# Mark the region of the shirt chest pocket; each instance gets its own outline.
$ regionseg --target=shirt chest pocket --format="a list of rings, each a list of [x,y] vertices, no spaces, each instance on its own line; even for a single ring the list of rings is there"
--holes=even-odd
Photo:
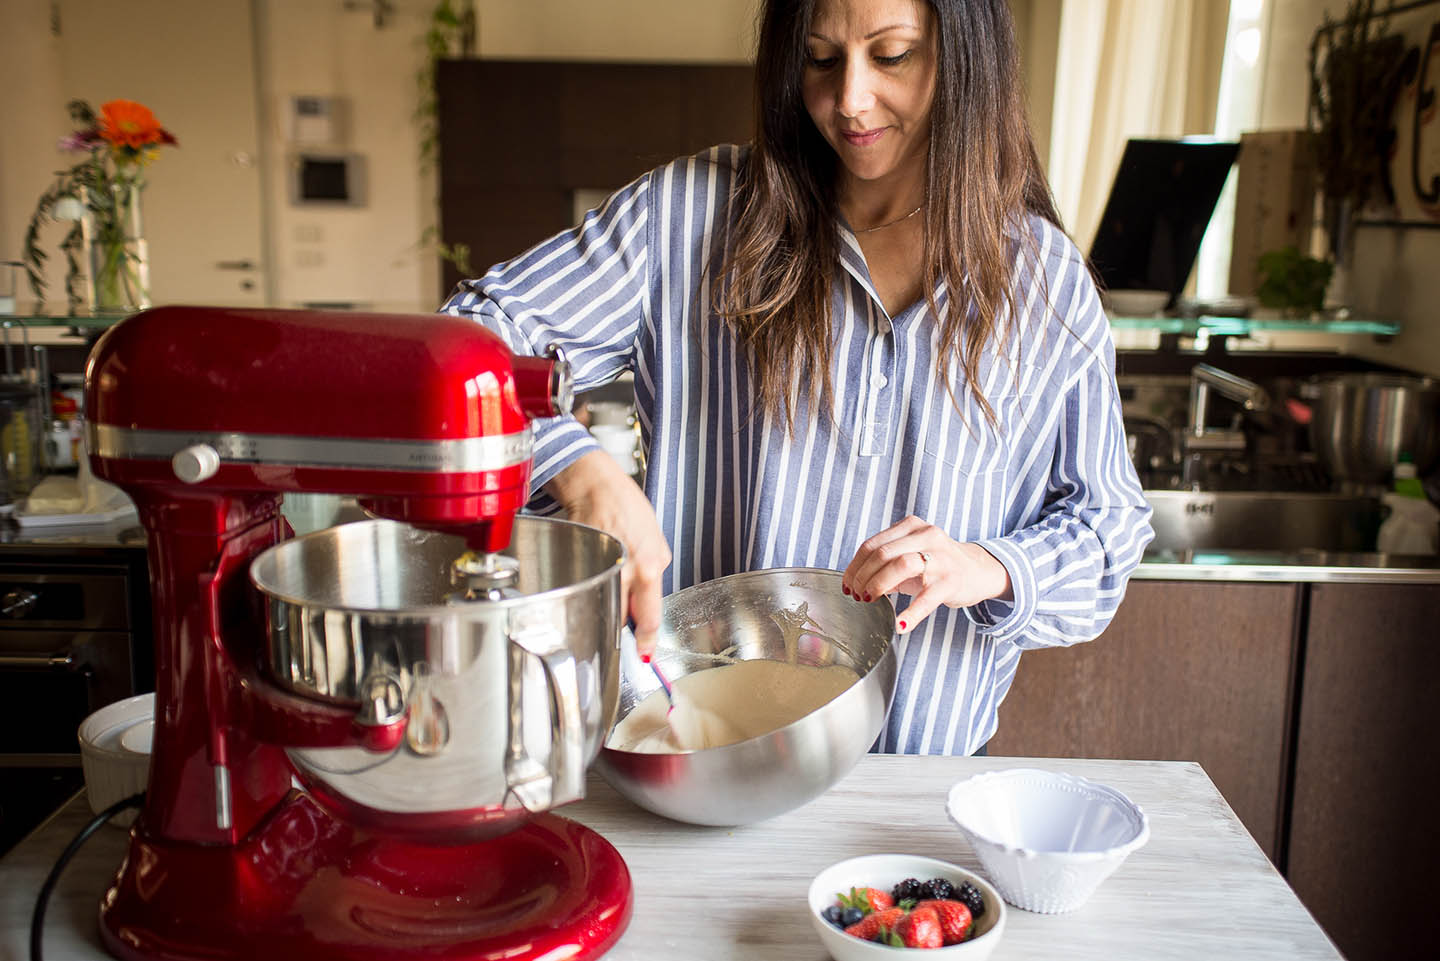
[[[948,395],[942,392],[937,403],[933,400],[929,420],[931,426],[924,431],[923,445],[927,460],[934,466],[969,476],[978,476],[1004,471],[1024,447],[1024,432],[1038,398],[1033,387],[1025,380],[1027,390],[1010,381],[988,398],[995,418],[992,422],[978,399],[965,386],[957,389],[958,408]]]

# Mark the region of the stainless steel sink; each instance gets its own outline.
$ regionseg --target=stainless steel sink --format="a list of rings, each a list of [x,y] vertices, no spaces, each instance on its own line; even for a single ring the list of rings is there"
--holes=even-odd
[[[1374,551],[1383,508],[1377,497],[1352,494],[1225,491],[1203,492],[1149,490],[1144,495],[1155,511],[1151,522],[1157,535],[1150,551],[1181,551],[1194,549],[1359,552]]]

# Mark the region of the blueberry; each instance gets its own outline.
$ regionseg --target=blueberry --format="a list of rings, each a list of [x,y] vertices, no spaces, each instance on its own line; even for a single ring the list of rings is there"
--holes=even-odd
[[[824,909],[821,913],[824,920],[833,925],[842,928],[846,926],[842,921],[842,909],[838,906],[832,905]]]
[[[841,912],[842,923],[842,927],[848,927],[861,921],[864,917],[864,913],[860,908],[848,907]]]

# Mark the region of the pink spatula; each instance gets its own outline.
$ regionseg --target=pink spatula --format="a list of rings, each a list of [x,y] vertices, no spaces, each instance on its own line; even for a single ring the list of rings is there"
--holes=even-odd
[[[677,697],[671,684],[656,660],[648,656],[642,656],[642,660],[648,663],[666,693],[669,704],[666,715],[666,722],[671,731],[675,744],[686,751],[710,746],[711,737],[707,725],[708,712],[702,712],[693,706],[687,698]]]
[[[674,710],[674,698],[672,686],[661,669],[658,662],[652,658],[652,655],[642,655],[642,661],[650,666],[665,692],[670,704],[667,715]]]

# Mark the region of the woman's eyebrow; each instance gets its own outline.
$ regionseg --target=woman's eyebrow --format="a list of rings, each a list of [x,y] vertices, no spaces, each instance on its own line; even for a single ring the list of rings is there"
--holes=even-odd
[[[868,40],[876,37],[889,31],[900,29],[918,30],[918,28],[912,24],[902,23],[896,23],[878,29],[866,35],[864,39]],[[837,45],[839,45],[837,41],[817,32],[810,32],[810,38]]]

